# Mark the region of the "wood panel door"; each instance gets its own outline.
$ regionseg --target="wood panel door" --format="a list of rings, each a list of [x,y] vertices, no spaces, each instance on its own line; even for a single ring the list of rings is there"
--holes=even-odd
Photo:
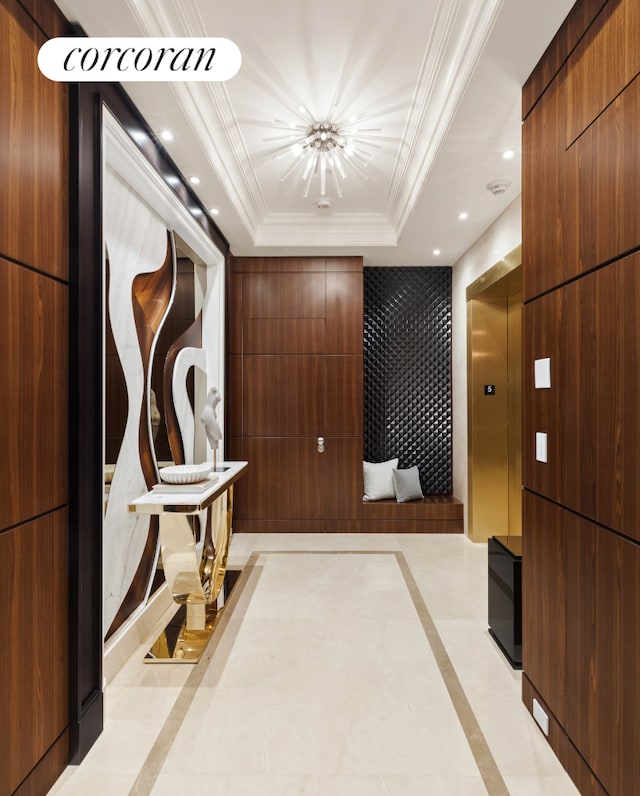
[[[235,258],[230,281],[230,404],[229,430],[231,455],[249,460],[250,470],[236,499],[236,530],[267,531],[292,531],[361,530],[362,492],[362,258]]]

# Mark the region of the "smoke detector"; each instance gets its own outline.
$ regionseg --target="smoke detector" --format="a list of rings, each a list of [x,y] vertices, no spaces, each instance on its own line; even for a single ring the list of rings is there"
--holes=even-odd
[[[321,197],[315,203],[318,209],[325,210],[331,208],[331,200],[325,197]]]
[[[511,185],[511,181],[504,179],[499,179],[488,183],[486,187],[494,196],[498,196],[504,194]]]

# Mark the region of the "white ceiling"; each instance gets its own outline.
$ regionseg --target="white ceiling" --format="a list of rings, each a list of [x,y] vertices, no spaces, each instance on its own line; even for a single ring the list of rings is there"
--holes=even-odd
[[[126,83],[125,88],[156,133],[169,128],[175,137],[164,146],[186,176],[197,175],[202,181],[194,189],[206,206],[220,209],[215,219],[236,255],[337,253],[365,255],[365,265],[434,265],[454,263],[520,193],[520,88],[571,7],[574,0],[325,0],[321,3],[304,0],[109,0],[108,18],[103,0],[56,0],[64,14],[94,36],[224,36],[236,42],[244,59],[238,75],[224,83]],[[357,126],[380,129],[365,178],[348,164],[341,200],[328,180],[329,209],[318,209],[319,179],[315,177],[306,200],[303,196],[302,166],[282,181],[292,157],[274,158],[281,141],[268,140],[282,134],[273,122],[301,123],[300,105],[304,105],[317,121],[358,119]],[[496,178],[512,181],[509,190],[496,197],[485,186]],[[508,162],[501,157],[504,150],[514,149],[517,155]],[[457,218],[462,210],[470,215],[465,222]]]

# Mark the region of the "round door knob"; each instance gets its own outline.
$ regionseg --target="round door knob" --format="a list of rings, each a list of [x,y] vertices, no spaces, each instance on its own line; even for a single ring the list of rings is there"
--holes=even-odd
[[[317,440],[317,449],[318,453],[324,453],[325,451],[325,442],[324,437],[318,437]]]

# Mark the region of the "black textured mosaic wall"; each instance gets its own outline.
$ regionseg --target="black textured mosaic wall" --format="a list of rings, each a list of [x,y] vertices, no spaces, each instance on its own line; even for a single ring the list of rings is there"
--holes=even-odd
[[[364,456],[366,461],[377,462],[399,457],[399,467],[419,466],[422,491],[426,494],[452,494],[451,313],[451,267],[364,268]]]

